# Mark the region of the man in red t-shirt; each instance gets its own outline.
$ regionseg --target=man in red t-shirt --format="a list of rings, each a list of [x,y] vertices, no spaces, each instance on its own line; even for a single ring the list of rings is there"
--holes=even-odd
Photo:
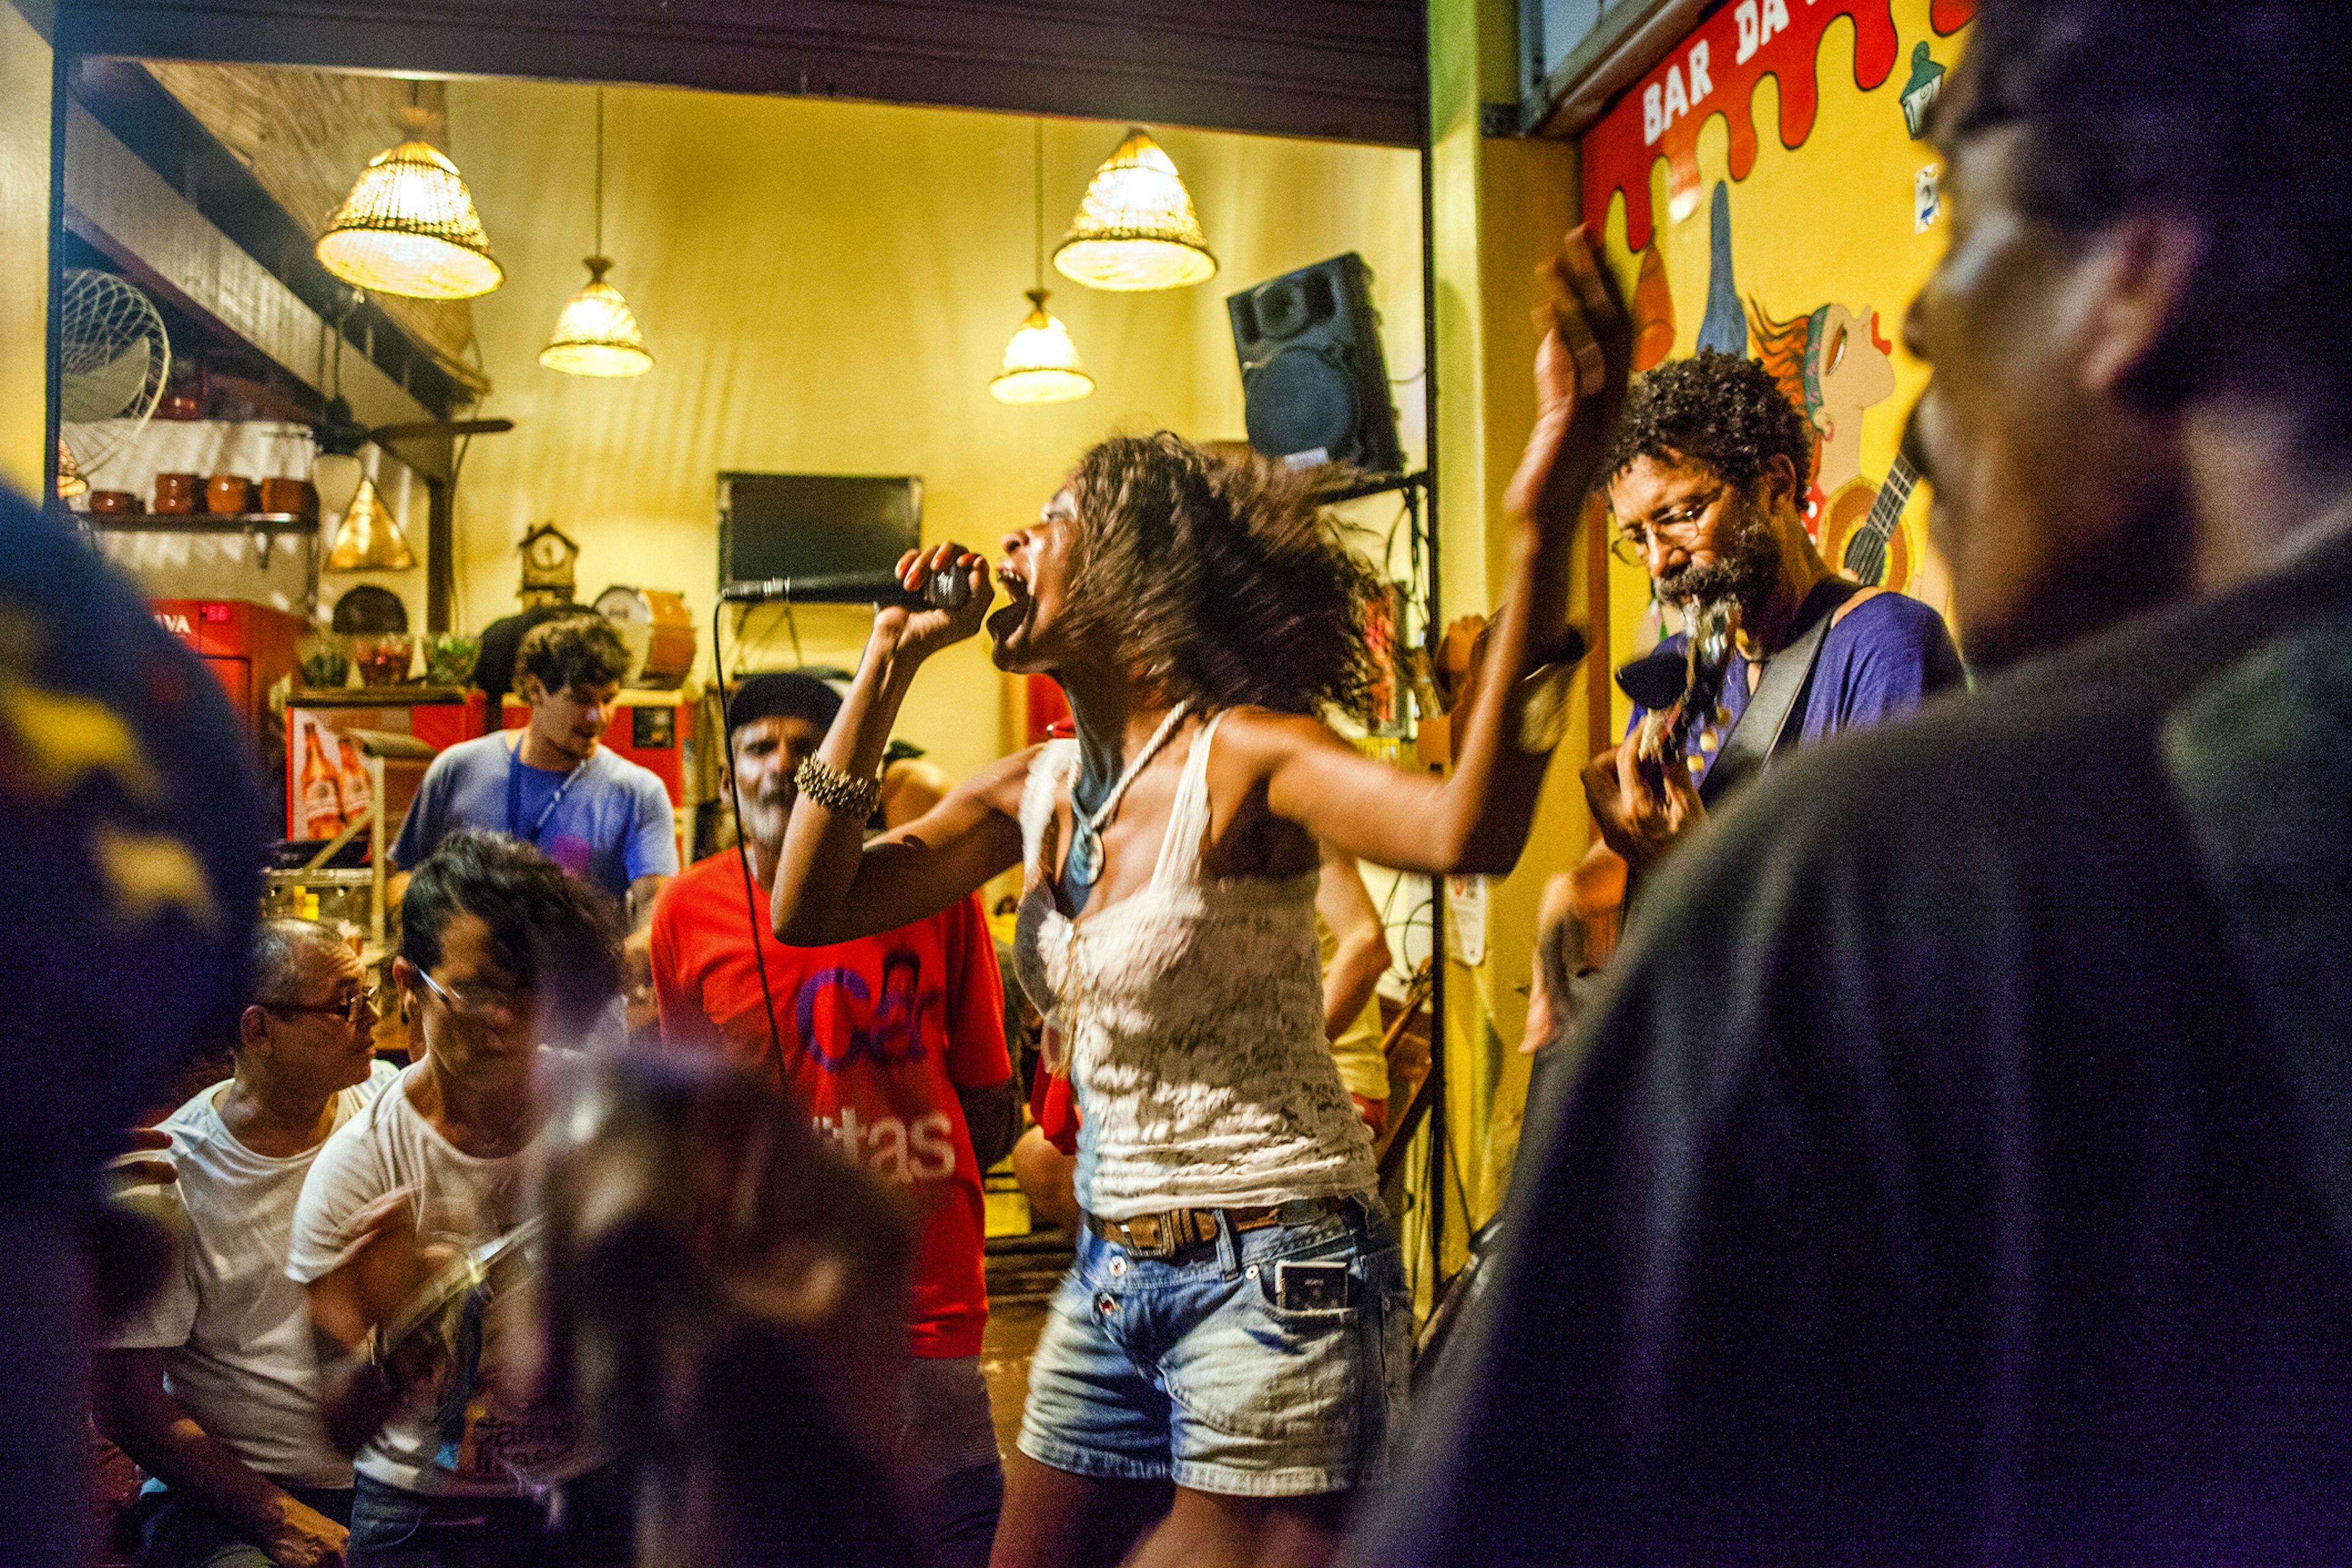
[[[929,1563],[985,1564],[1002,1502],[1003,1477],[979,1357],[986,1316],[982,1173],[1010,1147],[1017,1119],[993,946],[976,897],[882,936],[813,949],[784,946],[773,938],[768,910],[781,843],[796,793],[793,774],[829,729],[840,698],[808,675],[767,673],[744,680],[728,703],[729,758],[740,800],[743,844],[695,864],[666,889],[653,919],[650,950],[664,1044],[670,1048],[718,1048],[761,1068],[808,1107],[818,1129],[878,1178],[906,1186],[922,1215],[908,1335],[912,1360],[898,1449]]]

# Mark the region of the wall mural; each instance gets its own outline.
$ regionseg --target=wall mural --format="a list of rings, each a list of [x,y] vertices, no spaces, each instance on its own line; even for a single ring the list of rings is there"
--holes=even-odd
[[[1634,313],[1636,370],[1703,348],[1743,353],[1764,363],[1812,428],[1816,441],[1805,514],[1826,561],[1861,580],[1911,593],[1950,613],[1944,570],[1925,547],[1924,498],[1914,498],[1915,475],[1895,454],[1903,418],[1926,381],[1927,368],[1898,345],[1903,310],[1942,250],[1938,157],[1921,135],[1926,111],[1959,55],[1974,0],[1739,0],[1711,14],[1593,125],[1581,141],[1584,219],[1599,231]],[[1641,570],[1618,564],[1610,569],[1612,656],[1622,660],[1657,637],[1662,623]],[[1768,142],[1756,134],[1759,114],[1780,132]]]

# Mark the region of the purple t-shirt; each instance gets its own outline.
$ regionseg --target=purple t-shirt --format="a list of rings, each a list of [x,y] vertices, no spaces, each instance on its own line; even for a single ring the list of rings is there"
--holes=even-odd
[[[1965,678],[1958,654],[1939,615],[1932,607],[1901,594],[1887,592],[1860,603],[1829,627],[1802,700],[1800,743],[1810,745],[1846,729],[1866,728],[1902,716],[1936,691],[1962,683]],[[1724,683],[1724,702],[1732,721],[1722,731],[1727,739],[1750,700],[1748,661],[1735,652]],[[1659,646],[1678,651],[1686,645],[1686,634],[1675,633]],[[1636,703],[1629,736],[1647,711]],[[1700,781],[1711,768],[1719,749],[1706,756]]]

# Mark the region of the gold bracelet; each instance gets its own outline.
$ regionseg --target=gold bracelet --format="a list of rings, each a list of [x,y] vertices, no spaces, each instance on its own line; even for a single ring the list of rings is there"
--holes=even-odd
[[[850,815],[862,821],[873,815],[880,801],[882,787],[878,778],[856,778],[831,767],[812,754],[795,770],[794,782],[801,795],[827,810]]]

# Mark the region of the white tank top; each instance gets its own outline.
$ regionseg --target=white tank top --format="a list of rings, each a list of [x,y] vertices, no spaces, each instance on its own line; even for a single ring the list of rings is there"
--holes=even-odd
[[[1017,971],[1024,990],[1062,1037],[1082,1118],[1075,1191],[1083,1208],[1114,1220],[1175,1207],[1255,1207],[1296,1198],[1369,1193],[1376,1184],[1371,1139],[1343,1087],[1325,1037],[1314,921],[1315,872],[1286,879],[1206,879],[1201,868],[1211,819],[1205,769],[1220,715],[1203,725],[1188,753],[1153,875],[1143,890],[1074,922],[1058,911],[1051,888],[1056,800],[1078,765],[1075,741],[1048,742],[1031,763],[1020,808],[1026,873],[1014,943]]]

